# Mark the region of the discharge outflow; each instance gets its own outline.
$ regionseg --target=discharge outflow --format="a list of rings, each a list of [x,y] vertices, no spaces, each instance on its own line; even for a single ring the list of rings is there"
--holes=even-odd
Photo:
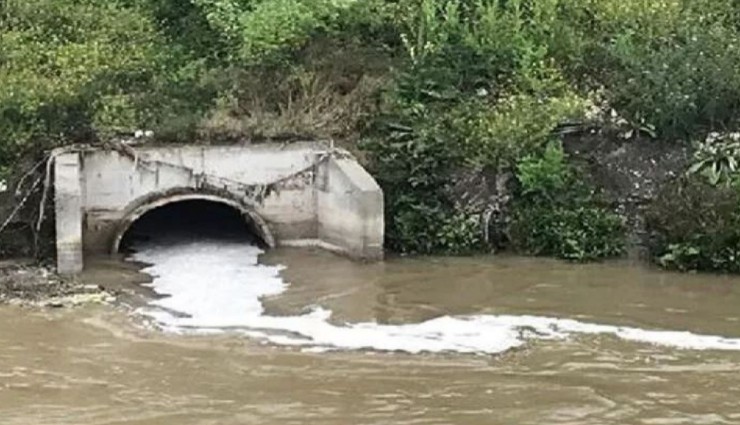
[[[316,306],[309,314],[294,316],[267,316],[261,301],[262,297],[281,294],[289,286],[280,276],[281,266],[260,265],[258,259],[262,252],[258,247],[239,242],[201,240],[188,242],[164,240],[139,246],[132,259],[150,264],[144,271],[154,277],[151,285],[155,291],[166,297],[152,301],[145,307],[137,310],[165,331],[181,333],[212,333],[235,332],[279,345],[300,346],[316,350],[364,350],[438,353],[443,352],[490,354],[500,353],[523,345],[529,340],[562,340],[578,334],[609,335],[626,340],[692,350],[740,350],[740,339],[675,331],[652,330],[590,323],[567,319],[521,315],[485,315],[445,316],[419,323],[399,325],[385,325],[372,322],[337,324],[330,323],[331,311]]]

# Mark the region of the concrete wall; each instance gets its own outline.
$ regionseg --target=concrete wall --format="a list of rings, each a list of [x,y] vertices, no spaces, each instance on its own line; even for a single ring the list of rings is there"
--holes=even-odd
[[[72,153],[58,156],[55,161],[55,174],[54,178],[55,198],[56,232],[57,269],[60,274],[73,274],[82,271],[83,267],[82,242],[83,234],[82,230],[83,216],[83,191],[81,183],[80,166],[80,158],[78,154]]]
[[[83,180],[85,194],[86,226],[85,251],[100,252],[111,246],[111,240],[119,222],[142,202],[152,198],[152,194],[174,195],[173,190],[189,188],[200,189],[204,182],[201,175],[217,176],[225,181],[209,181],[209,186],[217,186],[235,197],[240,197],[241,186],[262,185],[286,178],[311,166],[325,149],[322,145],[311,143],[299,143],[282,147],[271,145],[260,145],[244,147],[223,147],[191,146],[141,149],[139,163],[115,151],[96,151],[83,154]],[[316,205],[312,171],[278,184],[275,190],[254,208],[269,223],[275,239],[280,241],[293,238],[316,237]],[[242,196],[244,203],[251,201]]]
[[[330,158],[320,170],[318,185],[318,238],[335,250],[349,253],[351,256],[372,260],[382,259],[383,253],[384,215],[384,203],[382,191],[373,178],[354,160]]]
[[[270,144],[228,147],[222,146],[191,146],[138,148],[134,157],[111,150],[90,150],[58,156],[56,164],[57,218],[60,270],[75,272],[80,267],[67,265],[81,263],[80,246],[89,254],[108,252],[136,213],[147,210],[147,205],[160,206],[167,202],[201,194],[208,199],[221,198],[230,205],[236,205],[249,216],[259,218],[277,245],[306,245],[323,246],[358,258],[376,259],[382,256],[383,228],[383,194],[372,178],[352,159],[329,158],[329,149],[322,143],[295,143],[287,145]]]

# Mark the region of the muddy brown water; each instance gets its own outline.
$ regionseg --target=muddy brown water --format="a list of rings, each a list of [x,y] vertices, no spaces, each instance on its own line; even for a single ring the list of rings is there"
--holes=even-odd
[[[695,351],[623,341],[611,336],[578,336],[562,341],[536,341],[520,349],[496,356],[347,352],[316,353],[259,343],[239,335],[177,336],[147,328],[124,306],[95,306],[74,310],[45,311],[0,306],[0,425],[196,424],[200,425],[257,424],[538,424],[649,424],[740,424],[740,352]],[[573,318],[592,322],[740,337],[740,279],[720,276],[672,274],[627,263],[576,265],[547,260],[499,257],[394,259],[378,264],[357,264],[325,253],[302,250],[277,250],[267,255],[263,261],[288,265],[283,274],[291,286],[286,292],[265,301],[271,314],[298,314],[315,304],[334,310],[334,322],[377,321],[381,323],[412,323],[444,315],[473,314],[528,314]],[[98,264],[87,278],[125,281],[124,269],[109,263]]]

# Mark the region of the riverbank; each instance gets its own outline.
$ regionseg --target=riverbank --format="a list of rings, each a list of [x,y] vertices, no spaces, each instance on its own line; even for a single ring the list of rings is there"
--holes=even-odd
[[[31,260],[26,259],[0,260],[0,304],[11,304],[29,306],[61,308],[93,303],[107,303],[113,300],[114,296],[102,286],[83,279],[68,279],[60,277],[48,268],[37,264]]]

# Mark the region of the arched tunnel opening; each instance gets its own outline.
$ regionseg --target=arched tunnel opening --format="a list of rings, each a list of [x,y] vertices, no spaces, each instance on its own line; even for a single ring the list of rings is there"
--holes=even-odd
[[[264,247],[270,246],[267,240],[269,237],[253,218],[233,206],[223,203],[209,200],[191,199],[169,203],[152,209],[145,212],[131,223],[118,238],[113,249],[119,252],[133,252],[139,244],[156,242],[173,243],[190,242],[200,240],[223,240],[243,242]]]

